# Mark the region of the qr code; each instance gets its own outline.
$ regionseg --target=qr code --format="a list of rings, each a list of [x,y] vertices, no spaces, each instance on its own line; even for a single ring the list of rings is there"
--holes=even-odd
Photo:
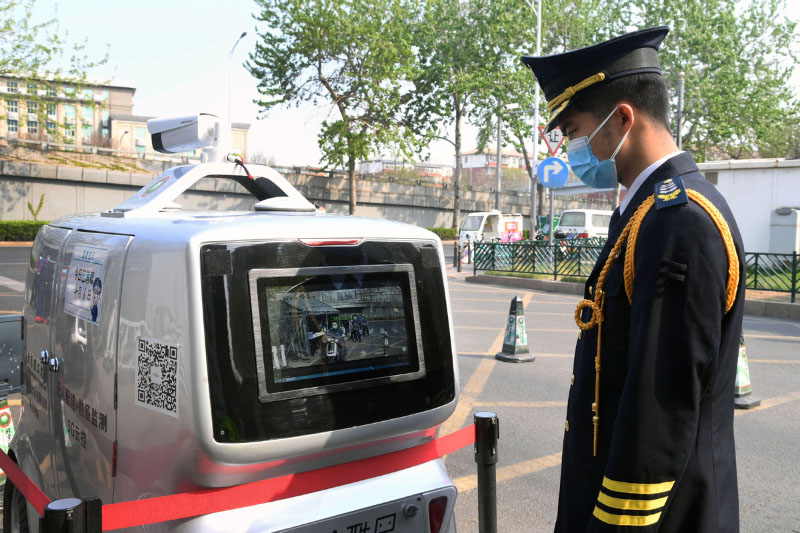
[[[139,338],[137,352],[136,393],[136,404],[171,416],[178,417],[178,394],[177,390],[178,372],[178,359],[179,349],[177,345],[172,345],[155,339]]]

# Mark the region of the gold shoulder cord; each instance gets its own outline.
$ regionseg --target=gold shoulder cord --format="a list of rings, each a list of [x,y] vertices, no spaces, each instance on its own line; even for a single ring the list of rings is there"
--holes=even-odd
[[[654,195],[650,195],[636,210],[613,247],[599,276],[595,292],[594,301],[584,299],[578,305],[575,312],[575,322],[582,331],[598,326],[597,345],[595,363],[595,397],[592,405],[594,430],[593,441],[593,455],[597,456],[597,448],[599,424],[599,392],[601,361],[602,331],[604,295],[603,287],[607,273],[617,257],[622,245],[627,238],[630,242],[625,255],[623,274],[626,295],[629,303],[632,303],[633,290],[635,251],[639,230],[645,216],[655,203]],[[730,229],[722,216],[715,206],[699,192],[687,188],[688,196],[705,210],[713,220],[724,242],[728,258],[728,279],[726,289],[726,314],[730,309],[735,301],[739,280],[739,263]],[[583,322],[580,317],[581,312],[584,307],[592,308],[592,318],[587,322]]]

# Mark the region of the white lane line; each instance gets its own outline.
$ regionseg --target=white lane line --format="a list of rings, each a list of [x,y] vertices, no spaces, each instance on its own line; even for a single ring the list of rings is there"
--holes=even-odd
[[[0,276],[0,286],[4,286],[12,290],[19,292],[23,292],[26,285],[22,282],[15,280],[2,276]]]

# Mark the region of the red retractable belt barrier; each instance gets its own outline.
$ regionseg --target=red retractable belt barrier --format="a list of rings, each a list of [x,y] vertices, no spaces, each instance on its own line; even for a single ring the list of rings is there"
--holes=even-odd
[[[14,485],[34,507],[40,515],[43,515],[45,506],[51,501],[41,490],[18,466],[8,455],[0,450],[0,467]]]
[[[104,531],[187,518],[251,506],[303,495],[376,477],[416,466],[451,453],[475,442],[475,426],[471,425],[462,429],[429,442],[410,448],[378,456],[306,472],[278,477],[230,487],[207,489],[147,499],[103,505],[102,527]],[[6,454],[0,452],[0,466],[41,515],[50,500],[17,466]]]

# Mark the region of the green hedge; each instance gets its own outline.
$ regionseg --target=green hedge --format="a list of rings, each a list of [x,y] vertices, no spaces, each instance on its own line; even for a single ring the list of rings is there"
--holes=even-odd
[[[40,228],[49,222],[45,221],[0,221],[0,241],[33,241]]]
[[[426,228],[430,231],[436,234],[440,239],[445,240],[456,240],[458,236],[458,230],[454,228]]]

